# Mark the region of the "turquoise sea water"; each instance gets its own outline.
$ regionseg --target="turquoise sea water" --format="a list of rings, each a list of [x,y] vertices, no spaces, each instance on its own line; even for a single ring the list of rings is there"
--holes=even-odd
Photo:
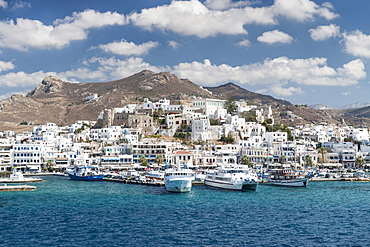
[[[45,177],[43,182],[35,183],[37,190],[25,192],[0,192],[1,229],[0,246],[363,246],[370,245],[370,182],[320,182],[310,183],[308,188],[285,188],[260,185],[257,192],[240,192],[223,190],[199,185],[193,186],[192,192],[184,194],[169,193],[162,187],[106,182],[95,182],[73,181],[63,177]]]

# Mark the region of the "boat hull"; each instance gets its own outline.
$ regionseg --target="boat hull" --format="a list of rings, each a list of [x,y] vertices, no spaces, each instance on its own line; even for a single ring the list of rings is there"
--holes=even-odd
[[[97,175],[83,176],[79,176],[71,174],[68,174],[69,176],[72,180],[89,181],[102,181],[104,176],[105,175]]]
[[[235,190],[245,191],[248,190],[256,190],[258,185],[258,182],[242,182],[230,183],[218,181],[207,179],[205,179],[204,184],[210,186],[224,189]]]
[[[7,178],[9,179],[4,179],[0,180],[0,183],[26,183],[35,182],[39,182],[43,181],[42,179],[38,178],[27,178],[17,179],[13,179]]]
[[[269,184],[276,186],[296,187],[307,187],[309,182],[309,178],[301,178],[302,179],[283,180],[285,179],[279,180],[270,180]]]
[[[36,187],[35,186],[23,185],[9,185],[11,186],[6,185],[2,185],[1,187],[0,185],[0,191],[29,191],[36,190]]]
[[[192,179],[190,178],[166,178],[165,181],[165,187],[167,191],[172,192],[182,193],[185,192],[190,192],[192,187]]]

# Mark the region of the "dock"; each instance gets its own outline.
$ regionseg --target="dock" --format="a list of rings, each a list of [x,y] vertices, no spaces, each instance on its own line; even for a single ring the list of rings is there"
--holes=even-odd
[[[128,179],[123,179],[107,178],[103,178],[103,181],[115,182],[119,183],[136,184],[142,185],[157,186],[164,186],[164,181],[146,181],[142,180]]]
[[[31,191],[36,190],[36,187],[35,186],[25,185],[9,185],[11,186],[4,184],[6,185],[1,185],[0,187],[0,191]]]
[[[157,186],[164,186],[164,181],[162,180],[157,180],[147,181],[143,180],[127,179],[123,179],[107,178],[103,178],[103,181],[115,182],[119,183],[136,184],[140,185]],[[193,181],[192,184],[193,185],[201,185],[205,183],[203,182],[197,181]]]

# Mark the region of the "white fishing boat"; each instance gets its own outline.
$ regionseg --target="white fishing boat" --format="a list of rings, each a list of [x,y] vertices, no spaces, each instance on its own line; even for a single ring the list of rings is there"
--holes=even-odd
[[[224,189],[237,190],[242,190],[240,191],[249,190],[256,190],[258,185],[258,177],[256,173],[250,169],[245,166],[236,166],[232,167],[223,168],[223,167],[216,169],[212,172],[208,172],[204,181],[205,185]]]
[[[5,185],[0,185],[0,192],[3,191],[29,191],[36,190],[36,188],[35,186],[31,186],[26,184],[22,185],[11,185],[3,184]]]
[[[279,186],[296,187],[307,187],[307,186],[309,182],[309,177],[305,176],[304,174],[297,171],[293,169],[287,168],[283,169],[278,169],[274,170],[272,174],[270,179],[268,179],[268,184],[273,185]]]
[[[192,182],[194,179],[194,171],[190,169],[184,168],[183,169],[179,168],[173,168],[175,169],[170,168],[165,170],[164,182],[166,190],[172,192],[190,192],[192,188]]]
[[[23,173],[20,171],[15,170],[17,169],[13,169],[13,173],[9,175],[11,176],[10,177],[0,178],[0,183],[23,183],[34,182],[38,182],[43,181],[42,179],[33,177],[24,177]]]

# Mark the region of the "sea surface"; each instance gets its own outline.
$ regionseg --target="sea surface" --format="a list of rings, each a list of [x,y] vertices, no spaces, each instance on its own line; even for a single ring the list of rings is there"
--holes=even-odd
[[[44,182],[34,183],[37,187],[37,191],[0,192],[0,246],[370,246],[370,182],[311,182],[307,188],[285,188],[259,185],[257,192],[243,192],[223,190],[202,185],[194,185],[191,193],[180,194],[167,192],[164,187],[129,184],[102,181],[98,182],[73,181],[66,177],[49,176],[43,178]]]

